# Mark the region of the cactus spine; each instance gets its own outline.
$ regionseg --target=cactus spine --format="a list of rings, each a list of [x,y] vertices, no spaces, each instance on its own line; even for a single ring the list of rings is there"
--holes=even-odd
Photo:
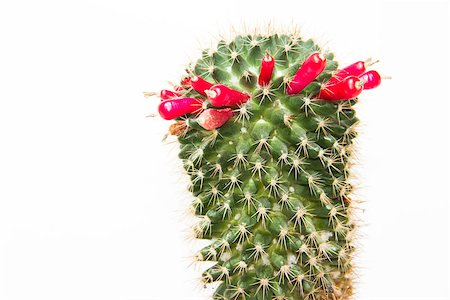
[[[361,88],[357,77],[353,89],[351,98],[333,98],[333,87],[328,88],[327,83],[338,69],[332,53],[320,53],[321,49],[311,40],[304,40],[295,35],[275,34],[270,35],[240,35],[230,42],[220,41],[215,50],[204,50],[200,59],[187,70],[187,74],[176,89],[175,99],[164,100],[159,108],[176,110],[174,104],[184,105],[187,99],[199,99],[202,104],[181,109],[181,113],[169,114],[176,120],[169,129],[171,133],[178,136],[180,147],[179,156],[191,180],[189,189],[194,197],[192,206],[199,220],[194,229],[196,238],[211,240],[210,244],[198,253],[197,260],[216,263],[202,275],[204,284],[220,282],[213,299],[350,299],[352,294],[354,238],[355,225],[352,217],[351,184],[349,180],[352,153],[358,120],[353,107]],[[316,56],[316,63],[326,63],[317,75],[305,64]],[[327,94],[329,101],[321,100],[320,94]],[[340,83],[344,79],[333,79]],[[161,113],[167,117],[167,110]]]

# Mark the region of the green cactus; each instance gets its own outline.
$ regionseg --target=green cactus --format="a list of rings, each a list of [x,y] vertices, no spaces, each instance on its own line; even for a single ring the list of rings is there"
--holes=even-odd
[[[204,284],[220,282],[214,293],[214,299],[350,299],[352,294],[354,238],[355,225],[352,215],[352,202],[349,196],[353,189],[349,180],[354,138],[358,121],[353,107],[358,98],[326,101],[316,97],[335,73],[338,66],[331,53],[325,52],[326,68],[300,92],[290,95],[286,92],[296,73],[307,57],[322,50],[310,39],[305,40],[295,35],[275,34],[270,35],[241,35],[230,42],[220,41],[215,50],[204,50],[200,59],[188,68],[188,73],[182,81],[184,88],[177,88],[180,97],[202,99],[201,108],[178,117],[169,132],[178,136],[180,147],[179,156],[190,179],[190,190],[194,197],[192,206],[199,221],[194,229],[196,238],[211,240],[210,245],[201,250],[195,258],[199,261],[217,262],[202,275]],[[199,119],[198,112],[213,107],[209,98],[211,94],[191,87],[189,79],[199,77],[213,84],[222,84],[232,89],[246,93],[251,97],[238,105],[229,105],[233,110],[233,116],[208,129]],[[268,85],[257,84],[264,56],[274,57],[275,67]]]

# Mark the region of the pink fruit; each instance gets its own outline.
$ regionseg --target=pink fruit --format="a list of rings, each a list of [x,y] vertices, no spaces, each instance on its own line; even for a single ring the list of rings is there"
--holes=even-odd
[[[190,83],[193,89],[199,93],[203,95],[206,95],[205,91],[210,89],[213,85],[213,84],[207,81],[202,78],[197,76],[194,76],[190,78]]]
[[[213,130],[220,127],[224,124],[233,116],[233,112],[230,108],[218,109],[211,109],[211,108],[203,111],[197,118],[197,123],[205,129],[208,130]]]
[[[159,105],[158,110],[161,117],[167,120],[170,120],[187,114],[201,111],[203,102],[203,100],[194,98],[179,98],[177,99],[170,99],[162,101]]]
[[[360,75],[359,78],[363,81],[364,85],[363,84],[364,89],[372,89],[378,87],[381,83],[382,78],[378,72],[374,70],[371,70]]]
[[[218,107],[225,106],[235,106],[239,105],[248,101],[250,97],[248,94],[240,92],[241,91],[234,90],[222,84],[218,84],[213,86],[208,90],[206,91],[209,102],[213,105]]]
[[[261,65],[260,74],[258,78],[258,84],[261,86],[265,86],[269,84],[272,76],[275,64],[275,62],[274,58],[267,53],[263,57]]]
[[[178,93],[173,91],[167,90],[161,90],[160,95],[161,101],[176,98],[182,97],[180,96],[182,95]]]
[[[320,53],[316,52],[307,57],[294,76],[293,80],[289,84],[287,88],[287,94],[292,95],[300,93],[303,89],[313,81],[324,69],[326,65],[326,58]]]
[[[363,84],[362,80],[355,76],[350,76],[345,79],[335,84],[331,85],[326,85],[326,87],[321,90],[316,98],[326,100],[345,100],[352,99],[356,97],[360,94],[363,89]]]

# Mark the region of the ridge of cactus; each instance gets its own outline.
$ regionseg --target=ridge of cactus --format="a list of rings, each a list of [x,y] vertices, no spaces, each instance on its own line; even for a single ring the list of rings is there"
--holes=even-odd
[[[218,283],[213,299],[351,299],[353,289],[354,267],[352,263],[356,225],[353,214],[351,167],[358,121],[354,108],[361,91],[378,86],[381,79],[376,71],[364,72],[369,63],[359,62],[340,70],[332,52],[323,52],[312,39],[305,40],[296,35],[283,34],[257,35],[237,35],[231,42],[219,41],[216,50],[204,49],[199,59],[187,69],[179,84],[171,90],[162,90],[159,111],[163,118],[174,120],[169,130],[170,134],[176,135],[179,143],[179,156],[190,179],[189,191],[193,194],[192,208],[199,220],[193,228],[196,238],[211,241],[196,256],[197,261],[215,263],[201,274],[203,284]]]

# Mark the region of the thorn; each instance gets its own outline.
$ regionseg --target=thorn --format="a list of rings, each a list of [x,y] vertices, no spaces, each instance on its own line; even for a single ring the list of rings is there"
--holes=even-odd
[[[166,81],[169,85],[173,87],[174,86],[176,85],[174,83],[170,81]]]
[[[366,62],[366,66],[371,66],[379,62],[381,60],[376,59],[378,60],[372,61],[372,58],[368,58],[367,60],[366,58],[365,64]]]
[[[157,94],[156,92],[152,92],[144,91],[143,94],[145,98],[147,98],[152,97],[157,95]]]
[[[163,142],[165,142],[167,139],[169,135],[169,133],[165,133],[167,134],[164,134],[162,141]]]

